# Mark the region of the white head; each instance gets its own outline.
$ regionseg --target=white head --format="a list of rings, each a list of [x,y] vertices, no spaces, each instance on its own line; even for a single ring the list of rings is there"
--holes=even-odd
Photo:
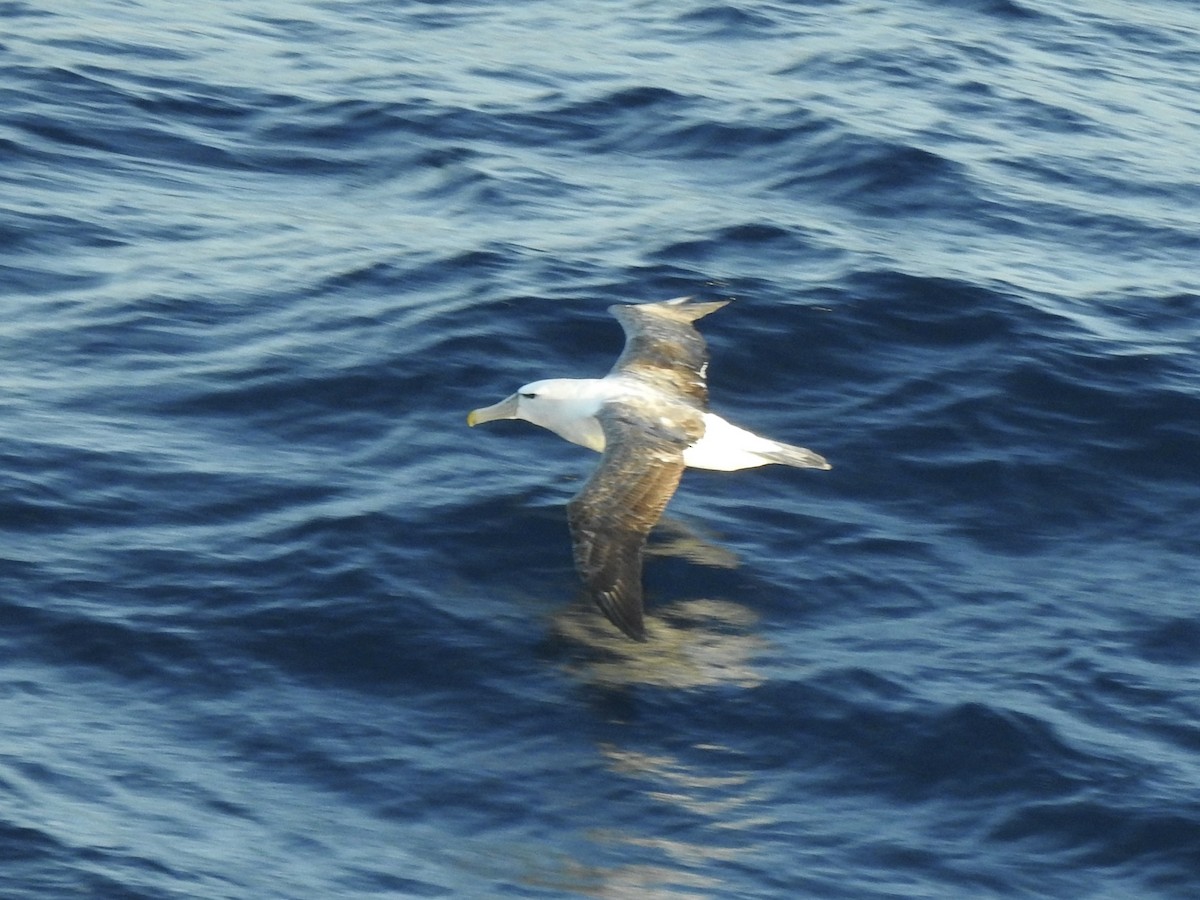
[[[515,393],[496,404],[471,411],[466,419],[471,426],[500,419],[521,419],[552,431],[572,442],[601,451],[604,445],[603,434],[596,416],[607,397],[599,379],[549,379],[526,384]]]

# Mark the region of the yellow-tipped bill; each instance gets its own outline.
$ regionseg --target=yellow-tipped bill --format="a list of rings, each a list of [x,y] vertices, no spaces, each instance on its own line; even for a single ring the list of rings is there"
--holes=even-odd
[[[467,420],[468,425],[473,427],[479,424],[501,419],[512,419],[517,417],[518,401],[518,394],[514,394],[494,405],[473,410],[468,413]]]

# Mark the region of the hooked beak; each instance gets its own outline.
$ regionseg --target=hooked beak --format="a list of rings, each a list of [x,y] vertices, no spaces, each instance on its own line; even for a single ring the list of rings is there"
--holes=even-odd
[[[473,410],[467,415],[467,424],[472,427],[479,424],[501,419],[512,419],[517,418],[518,402],[518,395],[514,394],[491,406]]]

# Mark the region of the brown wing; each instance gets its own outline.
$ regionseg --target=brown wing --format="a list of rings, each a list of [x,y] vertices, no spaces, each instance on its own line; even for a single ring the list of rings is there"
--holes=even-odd
[[[703,434],[701,412],[679,403],[672,410],[616,402],[605,407],[599,415],[607,444],[598,468],[567,506],[576,566],[591,598],[615,626],[631,638],[644,640],[642,576],[643,551],[648,535],[676,489],[684,468],[683,449]]]
[[[729,301],[694,303],[685,297],[657,303],[613,306],[608,309],[620,322],[626,334],[625,346],[612,371],[616,374],[630,375],[653,384],[672,395],[686,400],[703,410],[707,408],[706,370],[708,358],[705,340],[691,323],[726,305]]]

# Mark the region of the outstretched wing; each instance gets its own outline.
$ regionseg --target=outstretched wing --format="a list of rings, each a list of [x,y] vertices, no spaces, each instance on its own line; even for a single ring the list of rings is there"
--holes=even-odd
[[[643,550],[649,533],[675,491],[684,468],[683,451],[703,433],[702,412],[683,406],[682,417],[677,405],[667,410],[661,403],[609,403],[598,415],[605,434],[605,450],[598,468],[567,506],[576,566],[591,599],[620,630],[633,639],[644,640],[642,573]]]
[[[702,410],[707,408],[706,372],[708,359],[706,343],[692,323],[726,305],[729,300],[698,303],[690,302],[690,298],[685,297],[657,303],[612,306],[608,309],[620,322],[626,334],[625,346],[611,373],[630,376],[650,383],[671,395],[685,400]]]

